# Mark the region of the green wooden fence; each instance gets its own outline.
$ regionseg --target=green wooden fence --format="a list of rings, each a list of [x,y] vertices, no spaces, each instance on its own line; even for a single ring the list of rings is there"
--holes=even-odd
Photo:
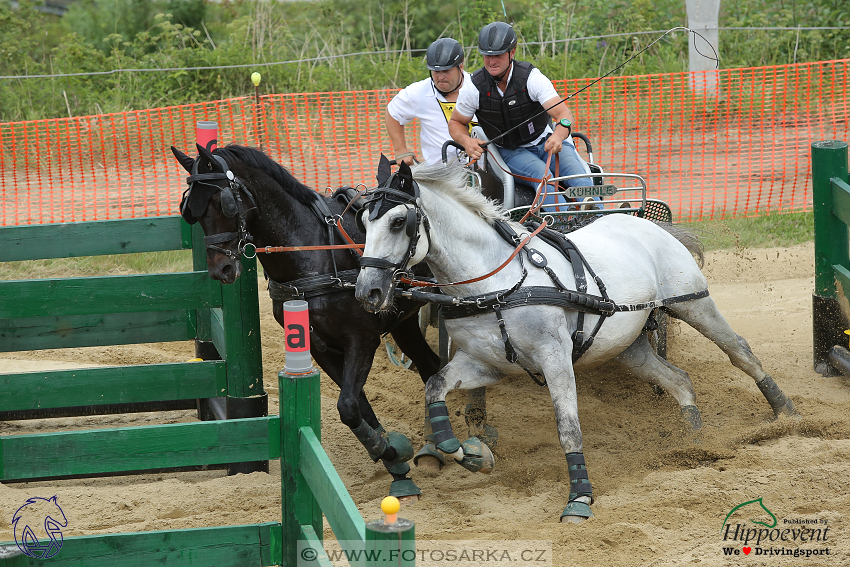
[[[243,272],[237,283],[225,286],[207,277],[203,232],[184,224],[178,216],[144,219],[0,228],[0,262],[193,248],[193,271],[184,273],[8,281],[0,281],[0,352],[152,342],[196,340],[196,351],[209,361],[142,365],[0,375],[0,420],[152,410],[197,405],[197,400],[224,400],[224,409],[210,402],[205,413],[219,419],[188,423],[22,435],[0,436],[0,482],[25,481],[183,468],[208,468],[235,463],[262,463],[281,458],[282,517],[280,523],[68,537],[57,555],[40,561],[19,552],[15,542],[0,544],[0,567],[47,565],[54,567],[131,567],[158,564],[213,567],[274,565],[297,566],[299,541],[321,550],[323,510],[338,539],[359,542],[366,548],[386,548],[386,540],[412,539],[412,527],[404,535],[368,528],[320,444],[319,373],[302,376],[279,375],[280,416],[246,416],[267,401],[262,386],[256,260],[243,260]],[[322,551],[312,565],[331,565]],[[368,565],[362,558],[352,565]]]
[[[277,565],[329,567],[330,561],[322,549],[322,512],[339,540],[356,541],[360,549],[412,549],[413,528],[409,524],[398,530],[376,529],[365,523],[321,445],[319,372],[295,377],[281,372],[278,379],[281,404],[281,415],[249,419],[146,426],[88,432],[71,432],[55,437],[43,434],[0,437],[0,473],[10,469],[19,475],[32,468],[34,476],[42,473],[35,458],[40,452],[60,455],[67,464],[64,472],[107,473],[133,470],[142,462],[153,467],[172,462],[200,465],[229,460],[231,452],[249,460],[281,459],[282,521],[247,525],[66,537],[57,555],[41,561],[19,552],[14,542],[0,543],[0,560],[0,567],[146,567],[162,563],[174,567],[240,567]],[[369,562],[364,554],[350,564],[368,567],[387,564],[388,553]],[[317,551],[318,555],[312,562],[299,561],[299,541]]]
[[[236,284],[226,286],[208,277],[202,230],[188,226],[179,216],[154,218],[0,228],[0,262],[192,249],[194,272],[0,281],[0,352],[190,340],[196,340],[196,354],[209,361],[105,367],[84,370],[35,372],[0,375],[0,420],[198,408],[202,419],[267,416],[267,397],[263,391],[256,260],[243,260],[243,274]],[[6,463],[0,476],[3,481],[89,475],[101,465],[81,455],[79,466],[65,459],[17,461],[22,452],[32,451],[21,438],[5,440]],[[91,431],[80,445],[92,448],[113,443],[133,445],[139,432]],[[113,465],[128,471],[180,467],[177,461],[136,456],[133,470],[122,461]],[[218,463],[236,472],[267,469],[268,464],[249,459],[250,463]],[[247,425],[227,424],[233,431]]]
[[[830,375],[839,372],[850,373],[850,354],[845,347],[848,343],[848,335],[843,332],[850,329],[846,314],[841,308],[842,301],[846,306],[850,293],[850,254],[848,250],[848,226],[850,222],[850,186],[848,182],[848,144],[840,141],[820,141],[812,144],[812,167],[815,255],[815,290],[813,296],[813,334],[814,368],[819,374]]]

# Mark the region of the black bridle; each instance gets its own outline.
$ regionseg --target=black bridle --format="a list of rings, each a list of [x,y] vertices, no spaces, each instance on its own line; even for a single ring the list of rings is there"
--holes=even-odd
[[[363,211],[357,217],[358,224],[365,233],[365,228],[361,216],[368,211],[370,221],[380,218],[389,210],[403,204],[407,210],[405,225],[405,234],[409,238],[407,251],[397,263],[381,258],[362,256],[359,261],[361,269],[369,267],[378,269],[393,270],[392,281],[397,283],[404,276],[413,277],[408,271],[410,261],[415,255],[418,243],[421,237],[420,226],[424,226],[427,241],[430,248],[430,221],[422,209],[418,184],[411,177],[402,175],[397,172],[390,177],[385,184],[375,189],[367,201]]]
[[[244,252],[246,245],[252,242],[253,238],[247,230],[247,212],[257,208],[256,201],[246,186],[229,168],[225,160],[220,156],[212,155],[221,170],[220,172],[198,173],[198,166],[202,156],[197,157],[193,165],[192,172],[186,179],[189,188],[184,192],[180,207],[182,217],[190,224],[194,224],[207,208],[211,197],[221,191],[220,200],[221,213],[227,218],[237,218],[237,230],[233,232],[226,232],[203,237],[206,247],[221,253],[232,259],[237,258]],[[237,239],[238,243],[235,251],[218,246]],[[252,206],[247,207],[242,198],[243,192]],[[227,180],[227,186],[222,186],[211,182]]]

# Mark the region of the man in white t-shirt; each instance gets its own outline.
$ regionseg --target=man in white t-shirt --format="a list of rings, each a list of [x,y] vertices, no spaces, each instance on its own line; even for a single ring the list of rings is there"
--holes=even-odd
[[[463,70],[464,53],[461,45],[456,40],[449,38],[441,38],[431,44],[426,53],[426,63],[430,73],[430,78],[414,83],[403,89],[391,100],[386,109],[385,123],[387,131],[393,145],[395,161],[399,163],[403,161],[411,165],[416,156],[407,146],[404,130],[404,125],[416,118],[420,120],[420,139],[423,160],[427,163],[436,163],[441,161],[441,150],[444,143],[451,139],[448,129],[448,122],[454,109],[459,89],[471,81],[471,75]],[[457,156],[457,150],[450,146],[449,156]]]
[[[570,135],[573,116],[553,87],[552,82],[530,63],[513,60],[518,39],[511,25],[503,22],[494,22],[484,27],[479,34],[479,50],[483,57],[483,67],[474,73],[471,81],[465,82],[458,94],[455,110],[449,122],[449,132],[454,140],[463,145],[468,156],[477,160],[482,154],[484,141],[470,136],[467,127],[474,115],[488,138],[496,144],[503,159],[514,174],[540,180],[546,171],[545,163],[549,152],[558,154],[560,172],[556,172],[554,155],[550,163],[550,170],[553,176],[560,176],[591,173],[586,163],[580,158]],[[545,204],[564,203],[555,196],[554,186],[548,186]],[[583,177],[568,181],[570,186],[592,186],[591,177]],[[516,182],[536,189],[538,183],[517,178]],[[554,132],[549,119],[554,119]]]

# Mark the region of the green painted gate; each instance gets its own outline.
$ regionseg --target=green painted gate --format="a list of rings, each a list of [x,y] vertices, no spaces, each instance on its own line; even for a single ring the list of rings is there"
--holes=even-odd
[[[836,371],[850,373],[850,354],[844,346],[848,344],[848,335],[843,332],[850,329],[850,323],[840,305],[850,299],[850,254],[848,250],[848,226],[850,222],[850,186],[848,182],[848,144],[840,141],[821,141],[811,144],[813,195],[815,254],[815,290],[813,296],[813,346],[815,371],[825,375],[834,375]]]
[[[236,284],[225,286],[207,276],[202,230],[189,227],[179,216],[154,218],[0,228],[0,262],[193,249],[194,272],[0,281],[0,352],[177,341],[196,340],[196,354],[209,361],[106,367],[78,370],[0,375],[0,420],[24,419],[197,408],[203,419],[267,416],[267,395],[263,392],[256,260],[245,260],[243,276]],[[12,463],[4,468],[2,481],[90,474],[61,459],[54,462],[30,463],[19,471]],[[267,463],[229,464],[232,473],[267,469]]]
[[[0,262],[193,248],[194,272],[12,281],[0,281],[0,352],[171,341],[196,340],[196,353],[207,355],[202,362],[140,365],[0,375],[0,420],[196,407],[197,400],[225,400],[224,417],[241,417],[188,423],[20,435],[0,436],[0,482],[13,482],[159,470],[204,468],[281,459],[282,522],[236,526],[68,537],[57,555],[40,561],[18,552],[15,542],[0,543],[0,567],[47,565],[54,567],[139,567],[155,564],[227,567],[262,565],[296,566],[299,540],[321,549],[322,511],[339,540],[361,541],[367,547],[388,536],[368,528],[320,444],[320,400],[318,372],[304,376],[278,375],[281,416],[244,417],[264,404],[255,259],[243,261],[243,272],[237,283],[225,286],[207,277],[202,231],[185,224],[177,217],[0,228]],[[321,552],[314,565],[330,565]],[[211,402],[207,413],[221,414]],[[409,542],[413,529],[402,537]]]

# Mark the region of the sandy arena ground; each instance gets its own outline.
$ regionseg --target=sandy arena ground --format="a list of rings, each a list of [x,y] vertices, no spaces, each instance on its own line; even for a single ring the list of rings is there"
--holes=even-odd
[[[850,565],[850,466],[850,382],[844,377],[823,377],[812,370],[813,244],[790,248],[729,250],[709,254],[706,270],[715,300],[735,330],[746,338],[765,368],[796,404],[802,418],[773,420],[772,412],[750,378],[731,366],[719,349],[687,326],[673,325],[669,360],[691,373],[705,425],[697,440],[686,433],[676,403],[668,396],[656,396],[648,384],[603,367],[578,377],[579,404],[586,459],[595,495],[594,518],[578,526],[558,523],[569,492],[567,466],[558,442],[549,394],[526,377],[511,378],[488,392],[490,422],[499,429],[496,469],[489,475],[473,474],[454,464],[437,474],[414,469],[412,476],[424,493],[420,502],[404,507],[401,516],[414,520],[419,540],[492,540],[529,540],[552,542],[552,563],[516,563],[526,565],[619,567],[691,565]],[[11,515],[30,496],[56,496],[69,521],[65,536],[280,521],[279,463],[272,463],[272,473],[227,477],[219,471],[0,485],[0,541],[11,541]],[[722,540],[724,517],[737,505],[759,498],[778,520],[777,528],[802,527],[786,520],[817,520],[826,531],[826,542],[761,544],[773,548],[828,550],[830,554],[804,558],[746,555],[724,556],[724,546],[742,550],[743,543]],[[322,377],[324,445],[365,519],[380,517],[379,504],[389,487],[389,477],[380,464],[375,465],[336,416],[336,386]],[[423,388],[417,374],[390,365],[382,349],[367,384],[367,393],[386,427],[410,435],[416,448],[422,445]],[[180,361],[193,357],[191,342],[12,354],[1,361],[7,372],[53,363],[122,364]],[[193,412],[0,423],[0,435],[34,433],[73,427],[112,427],[195,420]],[[261,291],[265,380],[273,414],[277,412],[277,373],[283,366],[283,333],[271,316],[270,299]],[[448,400],[455,431],[463,438],[465,393],[453,392]],[[748,520],[771,522],[767,514],[752,505],[735,513],[729,521],[759,528]]]

